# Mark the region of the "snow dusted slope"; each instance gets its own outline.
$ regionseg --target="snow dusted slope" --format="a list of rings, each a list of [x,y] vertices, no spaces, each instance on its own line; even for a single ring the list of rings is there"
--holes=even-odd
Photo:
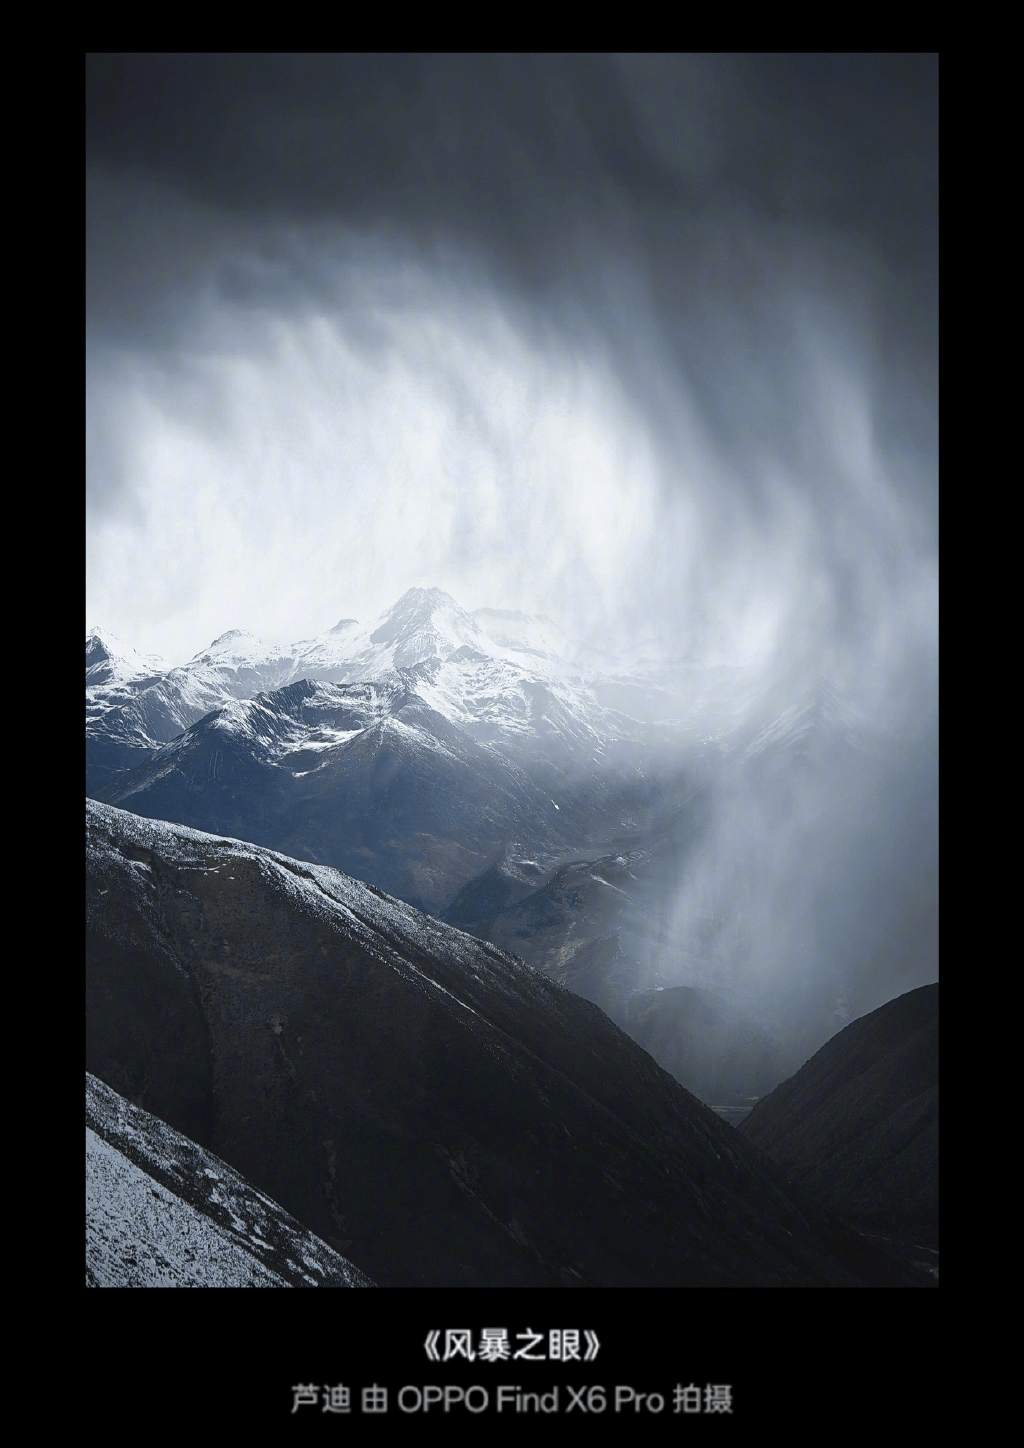
[[[95,1076],[86,1073],[86,1286],[99,1287],[368,1287],[376,1285],[215,1156],[117,1094]]]

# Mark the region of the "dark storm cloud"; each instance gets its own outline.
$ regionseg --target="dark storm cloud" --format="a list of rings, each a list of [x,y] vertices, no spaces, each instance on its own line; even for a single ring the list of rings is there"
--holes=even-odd
[[[150,178],[230,216],[313,225],[338,220],[357,228],[397,232],[425,247],[452,240],[476,245],[510,278],[541,289],[570,281],[586,290],[578,268],[595,253],[620,248],[642,255],[657,275],[667,308],[695,309],[721,295],[752,306],[787,258],[814,267],[816,242],[838,236],[874,271],[873,286],[900,297],[896,317],[884,306],[875,321],[890,330],[888,345],[921,354],[933,348],[936,250],[936,63],[932,57],[836,56],[765,57],[108,55],[90,57],[87,75],[87,145],[91,165]],[[125,256],[115,237],[99,235],[90,256],[100,272],[98,304],[123,297]],[[195,247],[196,240],[163,231],[139,240],[150,263]],[[770,232],[763,254],[753,241]]]
[[[937,66],[930,56],[564,56],[100,55],[88,59],[87,140],[90,163],[89,302],[93,334],[154,347],[174,342],[212,286],[223,299],[253,307],[298,306],[328,284],[288,242],[288,230],[344,226],[350,232],[397,239],[436,260],[454,246],[458,268],[469,250],[483,260],[494,285],[552,311],[563,330],[603,328],[618,351],[625,375],[642,380],[646,335],[633,332],[608,289],[618,264],[647,287],[666,348],[721,446],[742,453],[796,412],[804,368],[793,365],[794,293],[817,298],[870,339],[879,426],[905,447],[934,452]]]
[[[580,56],[91,55],[87,69],[89,346],[94,380],[141,351],[160,369],[162,405],[188,413],[193,427],[218,427],[215,390],[187,378],[196,349],[266,347],[257,330],[269,314],[294,318],[327,307],[366,355],[395,344],[354,301],[368,260],[399,278],[411,256],[457,308],[459,290],[486,289],[544,353],[554,335],[581,356],[609,352],[617,379],[667,450],[682,453],[697,424],[729,471],[728,484],[702,499],[703,549],[710,556],[734,546],[739,504],[751,529],[785,530],[792,486],[817,533],[817,562],[828,572],[837,630],[858,628],[865,583],[895,566],[904,550],[935,551],[937,62],[930,56]],[[884,454],[900,527],[875,506],[872,517],[850,518],[859,505],[836,486],[837,410],[868,412],[872,443]],[[132,506],[121,408],[90,407],[90,498],[95,508]],[[790,475],[785,504],[761,465],[766,454]],[[875,559],[867,571],[849,547],[862,533]],[[663,492],[694,484],[662,475]],[[831,378],[837,356],[848,377]]]
[[[641,224],[682,205],[698,222],[701,208],[737,203],[779,220],[851,229],[870,237],[891,261],[917,267],[935,240],[937,66],[934,58],[909,56],[567,56],[101,55],[88,58],[87,143],[90,160],[160,178],[220,208],[312,222],[327,217],[412,231],[427,241],[433,232],[474,235],[510,262],[552,251],[571,243],[566,221],[595,222],[624,201]]]

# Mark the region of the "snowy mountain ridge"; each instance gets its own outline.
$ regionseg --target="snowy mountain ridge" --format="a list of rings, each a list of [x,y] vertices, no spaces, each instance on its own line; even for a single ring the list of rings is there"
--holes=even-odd
[[[185,665],[161,670],[160,660],[137,654],[100,629],[87,637],[87,794],[104,789],[125,771],[144,764],[200,721],[219,711],[218,729],[253,733],[265,752],[273,736],[275,760],[299,776],[325,764],[328,752],[347,746],[372,725],[378,734],[422,729],[424,711],[434,721],[426,731],[430,748],[438,748],[447,725],[457,729],[461,741],[496,751],[505,762],[544,759],[561,770],[642,774],[670,755],[748,758],[771,748],[806,750],[818,734],[856,736],[862,723],[835,690],[809,679],[768,699],[738,667],[659,661],[649,652],[632,659],[590,656],[590,665],[551,619],[508,610],[480,609],[471,615],[442,590],[414,588],[367,625],[346,618],[321,635],[288,646],[266,642],[245,629],[229,629]],[[301,683],[315,688],[298,702],[276,697]]]
[[[483,610],[472,616],[441,590],[411,589],[390,609],[365,626],[346,619],[324,634],[288,647],[266,643],[243,629],[228,631],[185,665],[147,676],[121,646],[117,664],[87,674],[87,736],[98,759],[102,782],[131,764],[139,764],[211,713],[222,710],[220,728],[252,728],[263,735],[258,710],[246,712],[232,706],[302,684],[370,687],[372,697],[308,695],[295,723],[315,726],[306,748],[325,748],[346,742],[353,733],[416,704],[461,729],[476,743],[507,748],[538,741],[565,757],[569,751],[600,764],[603,750],[628,743],[637,731],[620,709],[603,705],[568,658],[569,642],[550,620],[507,611]],[[322,713],[357,707],[359,723],[327,722]],[[96,655],[99,632],[93,631],[90,660]],[[316,734],[317,724],[332,732]]]
[[[106,630],[94,627],[86,635],[86,688],[100,686],[147,687],[165,674],[168,667],[158,655],[142,655]]]

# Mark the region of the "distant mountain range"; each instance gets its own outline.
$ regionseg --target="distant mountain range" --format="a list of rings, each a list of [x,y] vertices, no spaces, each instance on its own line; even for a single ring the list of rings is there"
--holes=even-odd
[[[325,635],[287,647],[267,645],[244,631],[229,632],[181,668],[164,670],[97,630],[87,638],[87,794],[137,813],[255,842],[309,862],[330,864],[521,956],[595,1002],[632,1031],[634,991],[678,985],[680,941],[668,911],[682,873],[707,831],[710,792],[743,788],[742,775],[764,782],[802,767],[810,750],[839,781],[864,765],[857,715],[827,683],[799,694],[777,713],[769,699],[754,709],[740,673],[725,666],[705,667],[640,650],[620,659],[576,649],[549,619],[491,609],[468,614],[439,589],[413,589],[368,626],[344,619]],[[768,1040],[749,1086],[766,1090],[802,1060],[799,1041],[779,1053]],[[704,1097],[721,1094],[718,1078],[692,1063],[681,1079]],[[715,1006],[722,1029],[746,1040],[750,1022],[722,999]],[[669,1052],[663,1063],[679,1071],[680,1052]]]
[[[234,700],[249,700],[299,682],[341,685],[371,683],[394,689],[403,680],[420,695],[423,705],[463,728],[470,739],[514,753],[516,744],[542,741],[553,759],[587,741],[595,754],[634,734],[583,683],[580,665],[570,658],[570,643],[548,619],[490,609],[469,615],[439,589],[413,589],[367,627],[346,619],[322,636],[287,647],[266,644],[243,630],[231,630],[181,668],[165,669],[153,658],[143,658],[100,629],[87,637],[87,735],[92,785],[106,771],[124,768],[105,759],[104,748],[114,744],[146,754],[173,739],[210,712]],[[322,751],[345,743],[344,739],[312,741]],[[673,699],[666,695],[660,713],[671,716]]]
[[[680,723],[672,718],[644,724],[600,703],[594,690],[554,648],[560,640],[549,621],[486,610],[471,617],[439,590],[412,590],[367,629],[346,621],[321,638],[281,651],[238,632],[226,635],[188,665],[157,678],[96,633],[87,644],[87,793],[153,818],[166,818],[262,843],[310,860],[334,864],[433,912],[441,911],[467,883],[499,860],[531,859],[542,876],[581,847],[634,839],[655,810],[664,810],[695,790],[678,764],[676,796],[651,788],[657,756],[680,754]]]

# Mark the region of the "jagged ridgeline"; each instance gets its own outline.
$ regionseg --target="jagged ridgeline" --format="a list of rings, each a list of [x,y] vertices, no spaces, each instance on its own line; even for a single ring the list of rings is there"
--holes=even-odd
[[[499,858],[542,858],[544,868],[582,844],[636,839],[638,828],[695,792],[690,769],[681,757],[683,700],[652,684],[644,701],[652,718],[638,721],[605,701],[615,687],[598,669],[586,683],[567,642],[548,620],[484,610],[470,616],[441,591],[414,589],[368,628],[345,621],[325,635],[284,649],[237,631],[227,634],[184,667],[163,672],[100,633],[87,641],[87,794],[138,812],[252,840],[309,860],[333,864],[435,913]],[[670,762],[675,791],[650,775],[658,760]]]

